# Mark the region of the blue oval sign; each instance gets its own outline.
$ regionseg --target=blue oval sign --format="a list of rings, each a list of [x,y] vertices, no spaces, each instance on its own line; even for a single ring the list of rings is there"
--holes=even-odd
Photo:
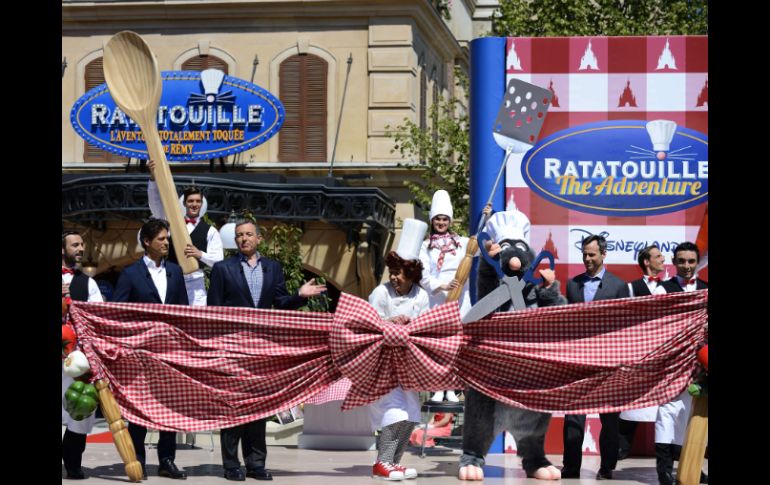
[[[190,71],[162,71],[162,94],[158,111],[157,125],[168,161],[206,160],[234,154],[262,144],[278,132],[285,118],[284,108],[279,100],[265,89],[240,79],[225,75],[222,71],[211,69],[202,72]],[[88,142],[104,150],[125,156],[147,159],[148,155],[141,130],[113,101],[106,83],[87,91],[73,106],[70,116],[71,123],[77,133]]]
[[[708,141],[706,136],[696,131],[680,127],[668,120],[641,121],[637,120],[616,120],[582,125],[558,132],[542,140],[525,155],[521,167],[523,177],[529,187],[547,200],[570,209],[600,215],[623,216],[655,215],[682,210],[708,200]]]

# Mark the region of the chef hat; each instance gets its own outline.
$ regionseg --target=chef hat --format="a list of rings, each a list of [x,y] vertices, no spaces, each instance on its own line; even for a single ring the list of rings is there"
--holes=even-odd
[[[433,195],[429,217],[430,217],[431,222],[436,215],[446,215],[451,221],[453,218],[453,209],[449,195],[446,190],[437,190]]]
[[[403,260],[418,260],[420,249],[426,234],[428,227],[425,222],[409,218],[404,220],[400,240],[396,252]]]
[[[506,239],[515,240],[522,240],[529,244],[530,240],[530,222],[527,216],[522,212],[517,209],[498,212],[492,215],[485,226],[485,230],[496,243]]]

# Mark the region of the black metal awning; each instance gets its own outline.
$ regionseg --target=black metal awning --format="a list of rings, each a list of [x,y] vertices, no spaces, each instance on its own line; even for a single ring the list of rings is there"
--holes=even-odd
[[[366,230],[368,239],[383,242],[394,229],[395,201],[378,188],[349,187],[334,178],[289,178],[274,174],[224,173],[220,174],[174,174],[174,180],[178,193],[193,184],[200,187],[208,202],[208,215],[214,222],[221,223],[234,211],[249,209],[257,219],[288,222],[325,221],[347,231],[350,242],[358,231]],[[147,196],[147,174],[62,174],[62,220],[83,225],[116,220],[141,220],[150,217]]]

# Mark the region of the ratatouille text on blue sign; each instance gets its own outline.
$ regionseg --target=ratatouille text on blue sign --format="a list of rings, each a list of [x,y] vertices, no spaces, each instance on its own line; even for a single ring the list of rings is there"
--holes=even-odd
[[[162,76],[162,93],[157,116],[157,125],[166,156],[169,161],[205,160],[234,154],[262,144],[278,132],[285,118],[285,111],[280,101],[267,90],[243,80],[228,76],[216,68],[203,71],[163,71]],[[113,101],[106,83],[90,90],[77,100],[71,111],[70,118],[75,131],[88,142],[104,150],[125,156],[148,159],[147,150],[141,130]]]
[[[538,142],[524,157],[521,167],[522,174],[527,185],[541,196],[554,203],[575,210],[595,214],[613,216],[645,216],[678,211],[708,201],[708,136],[696,131],[680,127],[670,120],[616,120],[581,125],[558,132]]]

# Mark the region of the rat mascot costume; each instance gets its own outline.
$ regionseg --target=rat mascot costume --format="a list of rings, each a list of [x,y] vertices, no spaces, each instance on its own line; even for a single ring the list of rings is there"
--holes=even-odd
[[[459,465],[459,479],[464,480],[483,480],[484,457],[496,435],[505,429],[513,434],[526,476],[532,478],[557,480],[561,478],[560,471],[547,460],[544,450],[545,435],[550,421],[550,414],[512,407],[495,400],[470,387],[466,393],[463,438],[463,452]],[[515,209],[497,213],[488,220],[485,230],[495,243],[490,245],[488,252],[499,259],[501,267],[506,275],[521,277],[536,256],[529,246],[529,220],[523,213]],[[525,303],[528,308],[566,304],[566,299],[560,294],[558,281],[554,281],[549,287],[540,287],[528,282],[522,291]],[[481,299],[500,285],[495,268],[480,257],[477,284],[477,299]],[[510,303],[500,309],[507,311]]]

